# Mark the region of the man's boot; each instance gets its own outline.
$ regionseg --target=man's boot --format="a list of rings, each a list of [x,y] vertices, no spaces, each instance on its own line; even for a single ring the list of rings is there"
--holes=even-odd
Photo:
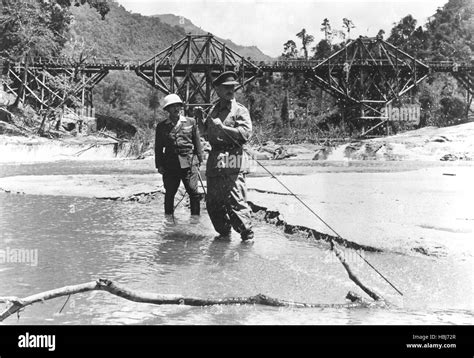
[[[250,229],[248,230],[244,230],[246,231],[241,232],[241,239],[242,241],[246,241],[253,240],[254,238],[254,232]]]

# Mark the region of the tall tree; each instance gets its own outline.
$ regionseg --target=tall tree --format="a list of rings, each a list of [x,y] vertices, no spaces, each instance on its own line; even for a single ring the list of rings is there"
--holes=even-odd
[[[429,37],[430,48],[433,53],[430,59],[435,60],[455,60],[461,62],[467,62],[471,60],[474,54],[474,43],[473,39],[474,29],[474,8],[472,0],[449,0],[442,8],[438,8],[437,12],[430,18],[426,26]]]
[[[350,40],[350,32],[352,28],[355,28],[355,26],[351,20],[347,18],[343,18],[343,26],[346,30],[348,39]]]
[[[46,11],[45,7],[40,2],[36,1],[21,0],[17,1],[3,1],[2,11],[0,15],[0,28],[2,35],[0,38],[0,55],[11,58],[23,58],[28,55],[34,56],[41,55],[47,56],[55,54],[59,48],[58,37],[51,25],[53,17],[51,13]]]
[[[308,34],[306,30],[303,28],[300,32],[295,35],[302,40],[302,48],[304,52],[304,57],[307,61],[308,57],[308,53],[307,49],[308,45],[314,41],[314,36]]]
[[[326,18],[325,18],[322,23],[321,26],[321,31],[324,32],[326,42],[330,43],[331,42],[332,32],[330,23],[328,19]]]
[[[404,51],[418,58],[422,58],[426,56],[426,51],[429,46],[428,34],[423,30],[421,26],[417,26],[417,20],[412,17],[412,15],[408,15],[403,18],[392,28],[390,36],[387,41],[403,50]]]
[[[282,46],[284,47],[282,57],[289,59],[292,59],[297,57],[298,56],[298,52],[296,44],[293,40],[289,40]]]
[[[330,56],[331,52],[332,52],[332,48],[330,44],[327,40],[323,39],[316,45],[318,46],[313,47],[314,54],[313,58],[316,59],[321,60],[325,59]]]
[[[411,16],[413,15],[408,15],[403,18],[392,28],[391,33],[389,40],[390,43],[396,46],[400,46],[406,43],[407,41],[412,35],[415,31],[417,22],[418,21]]]
[[[48,56],[57,54],[60,50],[67,40],[67,35],[72,18],[69,10],[72,2],[68,0],[2,0],[2,5],[0,15],[0,55],[6,57],[21,58],[27,54],[35,56],[40,55]],[[92,7],[96,8],[103,18],[108,13],[109,9],[107,2],[104,0],[76,0],[74,5],[79,6],[87,3]]]

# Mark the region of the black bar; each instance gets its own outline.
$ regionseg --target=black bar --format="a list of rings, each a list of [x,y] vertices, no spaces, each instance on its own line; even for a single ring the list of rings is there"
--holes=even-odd
[[[337,356],[342,353],[347,353],[353,356],[411,356],[415,357],[426,356],[473,357],[474,350],[472,326],[263,326],[0,326],[0,358],[31,356],[48,356],[67,357],[80,354],[96,356],[100,353],[114,354],[135,353],[134,356],[143,356],[148,350],[153,356],[166,354],[163,348],[190,349],[197,355],[195,346],[228,344],[235,345],[256,345],[265,346],[265,352],[277,351],[284,346],[291,345],[293,354],[307,352],[315,356]],[[31,340],[32,335],[55,335],[54,351],[47,347],[40,348],[32,347],[19,348],[20,339],[25,343],[27,336]],[[450,347],[434,348],[434,345],[456,344],[456,348]],[[425,347],[407,348],[407,344],[419,344]]]

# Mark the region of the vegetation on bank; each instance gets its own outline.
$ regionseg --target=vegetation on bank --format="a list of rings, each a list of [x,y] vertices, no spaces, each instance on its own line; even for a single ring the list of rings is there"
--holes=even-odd
[[[302,76],[294,75],[283,75],[281,79],[264,78],[248,87],[244,95],[244,102],[250,106],[252,117],[258,128],[272,138],[278,137],[293,141],[299,141],[313,138],[344,137],[349,135],[349,129],[343,121],[335,99],[308,81]],[[457,63],[472,63],[474,51],[474,43],[472,39],[474,28],[472,0],[449,0],[443,7],[438,9],[425,25],[420,25],[411,15],[407,15],[394,25],[389,35],[380,30],[376,35],[380,37],[421,61],[453,61]],[[441,127],[460,123],[467,120],[468,109],[466,105],[467,92],[451,74],[441,73],[433,73],[416,88],[394,104],[415,103],[421,106],[421,119],[419,127],[430,125]],[[332,26],[328,19],[323,20],[320,28],[325,37],[315,45],[313,36],[303,29],[284,44],[281,59],[308,59],[323,60],[342,48],[351,36],[351,30],[358,25],[349,19],[343,18],[339,29]],[[393,131],[408,129],[405,124],[393,124]],[[293,111],[293,117],[288,114]]]
[[[178,25],[162,22],[159,17],[149,17],[131,13],[115,2],[93,0],[67,1],[63,0],[11,1],[2,1],[0,20],[0,56],[7,58],[49,57],[64,56],[82,59],[86,57],[117,59],[121,61],[136,61],[146,59],[185,36],[186,30]],[[261,143],[269,139],[291,142],[312,141],[324,142],[328,139],[348,137],[349,133],[335,99],[300,75],[284,74],[280,77],[263,77],[251,83],[236,97],[249,108],[255,128],[254,142]],[[473,10],[471,0],[450,0],[422,26],[409,14],[394,25],[389,35],[380,30],[377,35],[417,58],[421,60],[447,60],[462,63],[471,61],[474,48],[472,37],[474,31]],[[154,124],[166,117],[159,104],[163,95],[132,73],[111,71],[94,89],[94,105],[97,113],[122,119],[138,129],[135,139],[137,150],[144,150],[153,143]],[[465,91],[450,74],[433,74],[412,93],[401,100],[420,104],[422,111],[421,126],[429,125],[444,126],[457,123],[466,117]],[[282,59],[323,59],[341,48],[351,37],[351,30],[358,25],[351,20],[343,17],[341,24],[333,25],[326,19],[320,20],[324,39],[315,44],[315,37],[303,29],[282,45]],[[46,115],[39,122],[39,126],[43,127]],[[68,86],[66,81],[56,86]]]

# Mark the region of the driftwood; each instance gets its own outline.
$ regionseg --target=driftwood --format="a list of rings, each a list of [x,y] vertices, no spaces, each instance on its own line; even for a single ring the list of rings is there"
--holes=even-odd
[[[358,277],[354,274],[349,265],[344,258],[342,252],[339,250],[334,242],[331,242],[331,248],[335,253],[338,258],[346,270],[350,279],[366,293],[373,299],[380,302],[386,303],[386,301],[378,294],[373,290],[369,288],[360,281]]]
[[[92,144],[92,145],[85,149],[83,149],[72,155],[77,157],[79,156],[85,152],[93,148],[98,146],[98,144]]]
[[[249,201],[248,202],[251,208],[254,213],[265,212],[263,220],[267,222],[275,224],[277,226],[283,226],[286,234],[287,233],[291,234],[299,232],[305,232],[317,240],[323,240],[329,243],[331,248],[335,253],[347,272],[350,279],[374,300],[385,305],[389,303],[384,298],[371,289],[364,285],[354,273],[345,259],[340,249],[336,245],[337,242],[348,248],[353,248],[353,249],[377,252],[381,250],[372,247],[360,245],[343,239],[342,238],[320,233],[313,229],[302,226],[288,224],[280,218],[281,214],[277,211],[271,211],[264,207],[259,206]]]
[[[292,196],[292,194],[281,192],[269,191],[261,189],[255,188],[249,188],[249,190],[254,191],[261,193],[267,194],[280,195],[288,196]]]
[[[367,307],[374,304],[362,298],[355,293],[349,291],[346,297],[350,302],[343,304],[315,304],[296,302],[274,298],[261,294],[248,297],[237,297],[217,298],[211,299],[192,297],[187,297],[175,294],[161,294],[131,290],[121,284],[115,283],[107,279],[97,279],[99,280],[71,286],[68,286],[40,293],[23,298],[13,297],[15,296],[0,297],[0,302],[7,303],[7,307],[4,311],[0,313],[0,322],[12,315],[17,313],[25,307],[37,302],[41,302],[60,297],[91,291],[105,291],[131,301],[159,305],[181,305],[196,306],[229,305],[243,304],[250,305],[260,305],[278,307],[309,308],[346,308]]]

